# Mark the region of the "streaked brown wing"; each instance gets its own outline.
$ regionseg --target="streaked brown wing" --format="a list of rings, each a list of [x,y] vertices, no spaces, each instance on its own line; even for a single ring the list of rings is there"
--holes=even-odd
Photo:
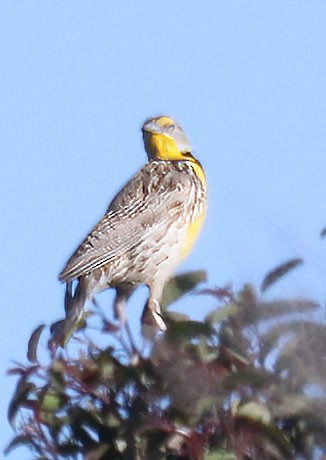
[[[189,179],[172,167],[170,163],[153,161],[145,166],[117,195],[110,204],[108,211],[104,218],[97,224],[68,261],[66,266],[59,276],[60,281],[68,281],[84,275],[109,263],[114,259],[131,250],[147,237],[150,227],[168,225],[172,218],[183,211],[188,195],[184,187],[189,185]],[[184,186],[180,187],[182,181]]]

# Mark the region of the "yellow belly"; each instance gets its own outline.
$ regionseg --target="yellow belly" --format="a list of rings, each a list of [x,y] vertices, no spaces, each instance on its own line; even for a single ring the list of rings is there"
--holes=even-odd
[[[190,224],[188,228],[185,240],[183,246],[181,250],[181,260],[184,260],[188,255],[191,251],[194,245],[202,227],[206,216],[206,209],[202,209],[204,210],[199,214],[197,216]]]

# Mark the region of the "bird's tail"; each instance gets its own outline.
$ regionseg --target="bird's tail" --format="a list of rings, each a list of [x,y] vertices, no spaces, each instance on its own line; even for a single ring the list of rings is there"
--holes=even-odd
[[[65,299],[64,302],[65,306],[66,318],[67,319],[72,322],[78,321],[79,318],[82,312],[88,297],[88,292],[87,285],[84,281],[84,277],[77,281],[78,283],[74,291],[73,286],[73,281],[68,281],[66,285]]]

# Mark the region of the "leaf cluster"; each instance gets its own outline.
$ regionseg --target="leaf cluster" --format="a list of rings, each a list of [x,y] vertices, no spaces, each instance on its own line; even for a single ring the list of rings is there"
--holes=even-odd
[[[51,349],[49,364],[42,364],[37,358],[38,340],[43,328],[38,328],[33,335],[29,352],[33,362],[13,368],[10,373],[19,379],[9,407],[9,418],[18,433],[8,447],[7,452],[20,445],[28,446],[35,459],[138,460],[287,460],[296,458],[313,459],[315,454],[326,450],[326,364],[325,360],[326,331],[324,326],[311,319],[311,315],[318,307],[314,302],[304,299],[264,301],[264,291],[299,262],[290,261],[267,275],[258,294],[249,284],[236,293],[229,288],[194,290],[204,276],[195,272],[173,279],[164,296],[166,306],[189,290],[197,295],[199,309],[207,296],[213,297],[217,307],[200,322],[168,310],[164,314],[168,326],[166,333],[147,340],[143,351],[126,345],[119,329],[98,311],[98,318],[106,337],[115,337],[116,345],[104,346],[87,337],[85,330],[73,333],[76,356],[69,352],[70,343],[63,349]]]

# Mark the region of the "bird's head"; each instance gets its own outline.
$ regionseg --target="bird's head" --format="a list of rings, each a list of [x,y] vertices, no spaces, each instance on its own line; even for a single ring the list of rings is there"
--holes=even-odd
[[[158,116],[160,117],[151,118],[145,121],[142,128],[144,142],[146,151],[149,159],[174,160],[182,160],[192,158],[190,144],[184,132],[179,124],[171,118],[167,116]]]

